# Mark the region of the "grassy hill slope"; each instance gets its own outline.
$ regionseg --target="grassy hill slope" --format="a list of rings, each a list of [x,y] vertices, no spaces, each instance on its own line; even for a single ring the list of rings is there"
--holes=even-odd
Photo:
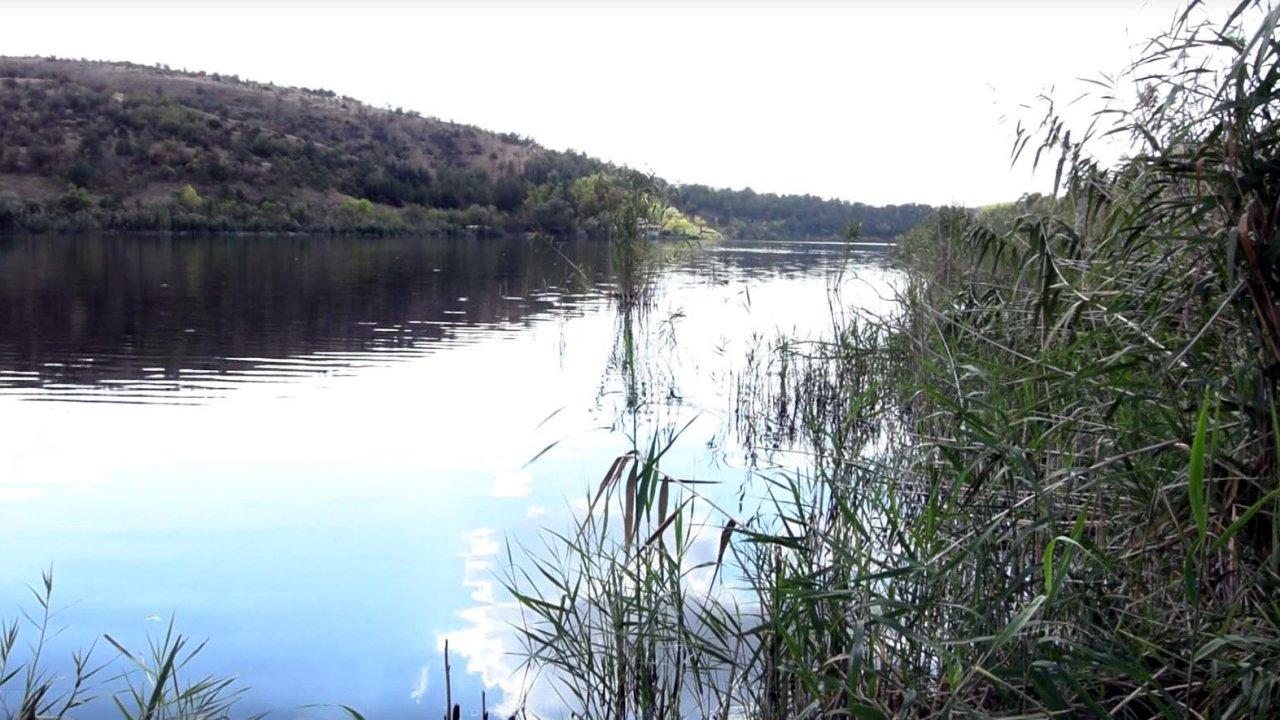
[[[593,175],[631,172],[578,153],[553,151],[514,134],[500,134],[403,110],[375,108],[331,91],[281,87],[224,76],[121,63],[10,57],[0,63],[0,229],[29,231],[142,230],[207,231],[432,232],[460,231],[573,233],[593,227],[574,193],[573,182]],[[836,224],[860,221],[850,204],[822,200],[842,209]],[[747,227],[723,211],[716,214],[725,227]],[[856,206],[863,215],[875,215],[881,209]],[[895,232],[906,228],[875,218]],[[681,192],[670,195],[681,208]]]

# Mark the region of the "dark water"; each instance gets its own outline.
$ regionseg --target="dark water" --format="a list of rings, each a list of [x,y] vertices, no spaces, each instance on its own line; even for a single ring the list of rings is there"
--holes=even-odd
[[[578,244],[556,249],[521,240],[434,242],[375,239],[290,238],[172,239],[104,238],[0,240],[0,386],[13,393],[43,399],[198,402],[259,376],[274,381],[305,373],[339,371],[357,366],[372,352],[387,360],[397,351],[420,350],[464,341],[466,327],[510,328],[525,325],[533,318],[589,298],[577,273],[570,272],[560,253],[570,253],[594,279],[607,257],[599,244]]]
[[[621,316],[609,296],[608,250],[589,241],[555,246],[521,240],[266,238],[0,238],[0,614],[14,618],[43,569],[54,566],[58,626],[54,662],[106,631],[139,648],[173,617],[179,630],[212,641],[196,663],[203,671],[239,675],[252,689],[243,706],[287,716],[324,714],[309,703],[346,703],[377,719],[436,712],[444,704],[440,649],[446,637],[454,650],[454,695],[472,705],[486,687],[493,706],[516,693],[512,607],[493,580],[504,540],[532,538],[540,526],[564,527],[585,491],[637,435],[692,422],[665,462],[672,474],[741,486],[750,471],[728,421],[732,383],[746,353],[780,334],[819,334],[829,323],[831,303],[883,309],[891,277],[875,246],[731,241],[714,247],[671,249],[648,312]],[[100,702],[81,716],[108,716],[114,709]]]

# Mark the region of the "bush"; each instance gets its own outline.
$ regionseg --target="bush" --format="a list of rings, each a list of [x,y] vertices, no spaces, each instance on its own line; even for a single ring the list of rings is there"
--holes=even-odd
[[[72,187],[58,199],[57,203],[58,207],[67,212],[74,213],[87,209],[93,206],[94,202],[93,198],[84,188],[78,187]]]
[[[2,191],[0,194],[0,229],[9,229],[13,227],[17,224],[22,212],[23,205],[21,199],[14,193],[7,191]]]
[[[195,209],[204,205],[204,200],[192,185],[189,184],[174,193],[174,201],[179,205],[189,209]]]

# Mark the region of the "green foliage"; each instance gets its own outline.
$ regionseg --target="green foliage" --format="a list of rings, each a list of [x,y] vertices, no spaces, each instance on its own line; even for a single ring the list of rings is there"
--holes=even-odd
[[[551,685],[576,716],[604,719],[714,717],[729,697],[721,671],[725,664],[715,637],[706,637],[705,619],[715,620],[715,614],[699,615],[699,597],[688,589],[695,540],[685,520],[696,510],[695,497],[658,467],[675,436],[656,438],[641,452],[634,451],[616,459],[594,493],[586,499],[591,510],[571,533],[553,535],[539,553],[519,547],[520,561],[510,564],[504,583],[526,612],[522,634],[531,662],[544,671],[540,681]],[[715,613],[710,602],[704,608]]]
[[[184,207],[191,208],[198,208],[205,202],[192,185],[188,184],[176,192],[174,198],[176,203]]]
[[[1133,109],[1106,113],[1134,141],[1134,154],[1115,168],[1100,167],[1051,111],[1039,132],[1040,158],[1060,176],[1055,194],[976,212],[959,208],[938,210],[898,246],[905,271],[897,313],[884,317],[838,316],[825,342],[781,342],[742,384],[741,420],[758,446],[794,443],[810,460],[799,469],[763,472],[765,500],[746,516],[717,507],[692,485],[655,483],[645,454],[630,460],[642,470],[611,469],[601,487],[619,486],[617,502],[594,504],[576,527],[533,555],[538,573],[566,591],[549,596],[539,575],[518,575],[511,584],[526,613],[530,663],[553,665],[577,711],[593,717],[894,718],[998,717],[1273,718],[1280,703],[1280,340],[1280,125],[1279,7],[1245,2],[1226,22],[1198,23],[1194,4],[1129,74],[1150,89]],[[674,571],[690,527],[718,541],[714,583]]]
[[[661,225],[661,231],[663,235],[712,242],[722,239],[721,233],[696,216],[689,216],[674,207],[666,207],[662,214]]]
[[[74,213],[88,209],[94,205],[93,197],[83,188],[79,187],[72,187],[63,194],[58,200],[57,207],[66,212],[70,213]]]
[[[0,84],[0,103],[6,122],[0,125],[0,172],[71,184],[121,200],[123,208],[63,207],[52,197],[39,197],[40,211],[11,217],[11,227],[32,232],[61,232],[90,229],[199,231],[416,232],[526,232],[561,236],[606,234],[601,218],[610,203],[604,178],[638,174],[575,152],[551,151],[512,134],[500,135],[407,112],[374,109],[327,91],[280,88],[221,77],[125,64],[31,58],[0,58],[0,73],[13,81]],[[342,210],[339,195],[368,201],[383,209],[369,215]],[[209,199],[201,206],[175,198],[172,188],[202,187]],[[698,217],[698,209],[679,205],[689,218]],[[680,222],[673,232],[698,230]],[[726,215],[713,221],[734,224],[737,220]]]
[[[928,206],[916,204],[877,207],[811,196],[780,195],[743,190],[717,189],[701,185],[681,186],[675,202],[682,210],[702,217],[729,234],[767,238],[842,237],[850,227],[858,226],[861,234],[882,238],[890,238],[902,234],[920,222],[932,210]]]
[[[374,206],[370,200],[366,199],[345,199],[339,207],[339,212],[353,217],[364,218],[372,217]]]
[[[598,219],[606,222],[609,215],[618,211],[627,199],[622,181],[604,173],[596,173],[574,180],[570,188],[570,195],[580,217],[589,222]]]
[[[93,649],[71,655],[69,672],[53,672],[46,669],[48,644],[60,630],[53,615],[53,574],[45,572],[40,585],[31,590],[38,607],[35,612],[22,612],[22,620],[0,623],[0,718],[7,720],[64,720],[83,716],[92,700],[101,695],[109,696],[124,720],[227,720],[244,690],[235,686],[235,679],[206,676],[193,681],[188,678],[188,666],[205,645],[175,633],[172,620],[163,636],[151,640],[148,654],[136,654],[108,635],[105,639],[119,654],[119,659],[131,667],[118,675],[109,662],[96,662]]]

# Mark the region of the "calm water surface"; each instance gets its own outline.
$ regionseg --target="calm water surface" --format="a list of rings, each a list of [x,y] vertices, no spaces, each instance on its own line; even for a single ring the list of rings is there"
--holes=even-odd
[[[0,543],[0,615],[15,616],[43,568],[54,567],[59,653],[87,645],[105,631],[139,648],[173,616],[180,631],[210,641],[198,669],[239,676],[252,688],[243,710],[272,709],[275,716],[316,715],[311,703],[347,703],[372,718],[407,717],[443,707],[441,647],[446,636],[455,652],[454,694],[470,710],[486,687],[492,705],[514,693],[512,610],[492,578],[506,540],[531,539],[541,525],[562,528],[615,456],[631,448],[631,439],[692,421],[663,465],[673,475],[741,488],[751,472],[730,421],[734,384],[746,353],[780,334],[816,335],[829,326],[830,302],[883,310],[891,277],[876,246],[736,241],[677,252],[660,277],[650,311],[621,316],[608,295],[607,249],[589,241],[553,246],[522,240],[0,238]],[[627,373],[619,338],[628,330],[637,339],[635,373]],[[102,702],[84,716],[114,713]]]

